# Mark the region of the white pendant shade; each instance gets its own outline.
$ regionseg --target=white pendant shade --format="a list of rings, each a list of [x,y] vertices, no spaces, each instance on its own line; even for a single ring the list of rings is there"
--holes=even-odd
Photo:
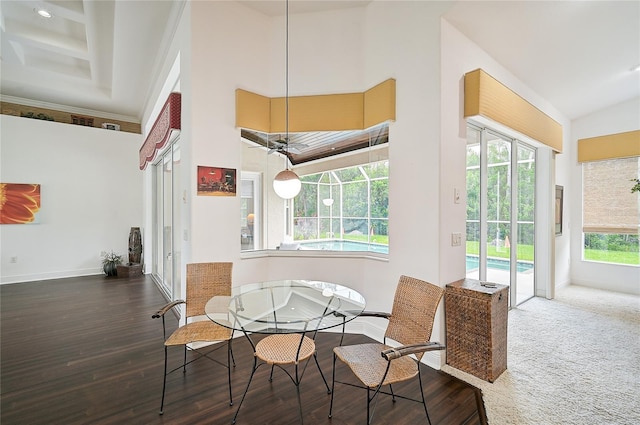
[[[301,183],[299,178],[297,174],[290,170],[286,169],[278,173],[275,177],[273,182],[273,186],[274,190],[278,196],[284,199],[291,199],[298,195],[301,189]]]

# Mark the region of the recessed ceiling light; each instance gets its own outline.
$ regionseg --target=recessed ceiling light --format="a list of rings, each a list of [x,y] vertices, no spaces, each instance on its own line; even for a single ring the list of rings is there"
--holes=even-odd
[[[41,8],[37,8],[33,10],[40,16],[44,18],[51,18],[53,17],[52,13],[45,9]]]
[[[635,71],[640,71],[640,65],[638,65],[634,67],[630,70]]]

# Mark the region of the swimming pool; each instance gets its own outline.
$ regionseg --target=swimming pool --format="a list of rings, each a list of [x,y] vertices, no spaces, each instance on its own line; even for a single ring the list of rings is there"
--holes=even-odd
[[[510,270],[510,261],[505,259],[489,258],[487,260],[487,267],[493,269],[506,270]],[[478,256],[471,256],[467,255],[466,258],[466,268],[467,272],[478,269],[479,265],[479,260]],[[533,263],[525,262],[517,262],[517,272],[524,272],[533,269]]]
[[[303,249],[316,250],[349,251],[357,251],[374,252],[388,254],[390,249],[387,245],[375,244],[370,244],[363,242],[343,240],[320,240],[318,241],[301,241],[300,245]],[[503,270],[510,270],[510,261],[505,259],[487,258],[487,268]],[[477,256],[469,255],[466,258],[466,268],[467,272],[477,269],[479,260]],[[517,272],[523,272],[533,269],[533,263],[523,262],[517,262]]]
[[[389,250],[388,245],[374,244],[370,244],[363,242],[340,240],[323,240],[321,241],[301,241],[300,244],[303,249],[320,250],[347,251],[359,251],[374,252],[388,254]]]

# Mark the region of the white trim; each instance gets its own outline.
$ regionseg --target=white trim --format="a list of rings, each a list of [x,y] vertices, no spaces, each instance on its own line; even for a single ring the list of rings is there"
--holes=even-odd
[[[1,279],[0,284],[8,284],[29,282],[36,281],[69,278],[104,274],[101,268],[85,268],[87,269],[82,269],[42,273],[28,274],[8,276],[2,276]]]
[[[256,251],[242,251],[240,259],[247,259],[267,257],[295,257],[318,258],[358,258],[379,261],[388,262],[389,260],[388,255],[365,251],[332,251],[310,250],[260,250]]]

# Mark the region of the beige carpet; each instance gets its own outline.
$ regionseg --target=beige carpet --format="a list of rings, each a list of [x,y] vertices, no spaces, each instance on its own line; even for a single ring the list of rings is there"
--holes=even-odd
[[[535,298],[509,312],[508,337],[508,369],[492,384],[445,365],[442,370],[482,389],[489,425],[515,424],[520,425],[591,424],[640,425],[640,297],[574,286],[560,290],[555,300]]]

